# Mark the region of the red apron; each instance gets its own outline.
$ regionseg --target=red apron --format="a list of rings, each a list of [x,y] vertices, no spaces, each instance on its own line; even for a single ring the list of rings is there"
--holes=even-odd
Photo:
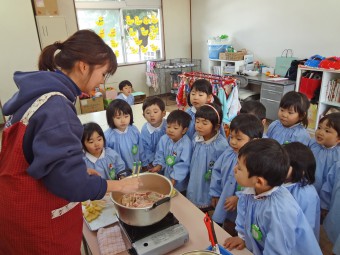
[[[35,102],[25,114],[23,118],[20,122],[16,123],[3,131],[2,144],[2,148],[0,156],[0,254],[12,255],[28,254],[37,255],[41,254],[46,255],[52,254],[61,255],[73,255],[80,254],[80,250],[82,235],[82,215],[80,203],[71,203],[50,193],[41,180],[37,180],[28,175],[26,171],[29,165],[25,159],[22,148],[23,138],[25,133],[29,118],[49,97],[60,93],[53,92],[43,96]]]

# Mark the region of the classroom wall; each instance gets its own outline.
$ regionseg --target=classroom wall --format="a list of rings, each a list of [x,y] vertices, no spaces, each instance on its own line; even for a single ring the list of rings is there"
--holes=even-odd
[[[0,30],[2,35],[0,42],[0,75],[1,79],[0,86],[0,99],[3,105],[17,90],[16,86],[13,81],[13,73],[17,70],[28,71],[37,69],[37,62],[40,51],[40,47],[33,13],[30,1],[24,0],[10,0],[2,1],[0,11]]]
[[[307,58],[315,54],[320,54],[324,56],[340,56],[340,34],[339,30],[340,18],[339,14],[340,2],[336,0],[313,1],[305,0],[215,0],[194,0],[192,3],[192,11],[193,57],[202,59],[203,71],[208,72],[208,54],[207,39],[211,36],[226,34],[231,35],[233,47],[237,49],[246,48],[254,53],[254,58],[270,66],[275,66],[275,56],[280,56],[282,51],[287,48],[293,49],[294,55],[300,58]]]

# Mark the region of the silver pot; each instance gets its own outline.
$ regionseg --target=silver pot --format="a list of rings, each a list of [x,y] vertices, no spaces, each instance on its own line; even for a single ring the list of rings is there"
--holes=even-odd
[[[143,186],[137,191],[143,192],[146,191],[154,191],[162,194],[166,196],[166,197],[158,201],[151,206],[143,208],[132,208],[121,205],[122,196],[125,194],[121,192],[111,192],[111,200],[113,201],[117,214],[118,218],[125,223],[132,226],[146,226],[151,225],[161,220],[167,215],[170,210],[170,203],[171,195],[173,188],[172,183],[167,178],[162,175],[153,173],[143,173],[138,175]],[[131,176],[127,178],[136,178]]]

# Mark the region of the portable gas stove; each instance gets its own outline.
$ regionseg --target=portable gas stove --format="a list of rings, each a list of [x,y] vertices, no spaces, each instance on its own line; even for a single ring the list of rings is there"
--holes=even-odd
[[[130,254],[135,255],[161,255],[169,252],[185,244],[189,239],[189,235],[187,231],[182,224],[180,224],[173,214],[169,212],[161,221],[152,225],[143,227],[130,226],[119,220],[121,227],[131,243],[132,247],[129,251]]]

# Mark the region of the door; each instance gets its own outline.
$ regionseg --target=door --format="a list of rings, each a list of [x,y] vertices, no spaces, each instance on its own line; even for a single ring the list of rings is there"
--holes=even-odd
[[[57,41],[64,41],[68,36],[67,28],[65,18],[62,16],[36,16],[37,25],[40,39],[40,44],[42,49],[48,45],[52,44]]]

